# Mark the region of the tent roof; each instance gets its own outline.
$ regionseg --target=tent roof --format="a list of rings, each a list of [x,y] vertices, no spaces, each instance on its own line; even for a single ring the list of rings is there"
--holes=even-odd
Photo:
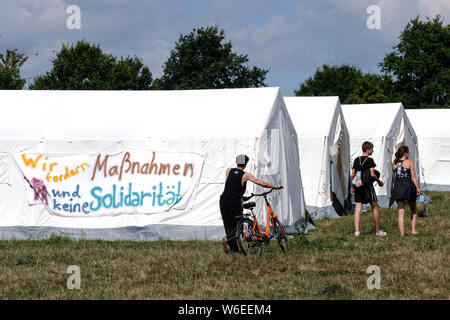
[[[407,109],[406,112],[411,123],[416,133],[420,137],[450,137],[450,109]]]
[[[0,102],[2,109],[0,120],[0,139],[22,138],[71,139],[88,139],[141,138],[155,137],[170,138],[215,138],[258,137],[266,126],[279,98],[283,104],[279,88],[250,88],[245,89],[196,90],[172,91],[69,91],[0,90]]]
[[[292,121],[295,125],[295,128],[299,137],[322,137],[329,134],[333,119],[337,106],[339,106],[339,97],[332,96],[330,97],[285,97],[284,100]]]
[[[386,135],[393,124],[393,122],[398,113],[403,109],[402,103],[380,103],[376,104],[367,104],[341,105],[349,132],[352,137],[381,137]]]

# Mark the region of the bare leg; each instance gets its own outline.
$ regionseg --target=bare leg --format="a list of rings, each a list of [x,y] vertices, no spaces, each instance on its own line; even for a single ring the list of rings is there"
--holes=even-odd
[[[362,203],[358,203],[358,201],[355,205],[354,220],[354,222],[355,232],[359,232],[360,219],[360,215],[362,206]]]
[[[413,235],[417,235],[419,234],[416,229],[417,213],[416,207],[416,203],[414,202],[409,202],[409,206],[411,211],[411,223],[412,233]]]
[[[371,208],[372,206],[374,221],[377,234],[380,230],[380,216],[378,204],[375,200],[374,202],[371,202]]]
[[[401,236],[404,237],[404,201],[402,200],[397,200],[398,214],[398,225],[400,233]]]

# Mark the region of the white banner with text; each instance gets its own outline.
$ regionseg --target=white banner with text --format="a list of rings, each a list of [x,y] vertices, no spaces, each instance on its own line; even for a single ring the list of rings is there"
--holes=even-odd
[[[163,212],[172,209],[185,209],[192,205],[202,172],[205,156],[196,153],[180,152],[131,151],[125,150],[116,154],[100,153],[85,155],[61,155],[26,153],[15,154],[14,158],[31,190],[30,197],[30,204],[43,203],[52,214],[69,217],[96,216],[143,213],[148,214]]]

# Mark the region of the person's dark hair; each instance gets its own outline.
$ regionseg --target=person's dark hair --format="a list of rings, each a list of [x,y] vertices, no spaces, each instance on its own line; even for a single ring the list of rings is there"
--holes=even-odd
[[[409,150],[408,146],[400,146],[395,154],[395,158],[394,162],[395,166],[405,154],[409,152]]]
[[[362,151],[365,152],[370,149],[374,148],[374,147],[373,143],[369,142],[370,141],[365,141],[362,145]]]

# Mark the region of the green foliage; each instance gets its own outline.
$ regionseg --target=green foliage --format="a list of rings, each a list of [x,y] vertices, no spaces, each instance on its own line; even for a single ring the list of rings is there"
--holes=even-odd
[[[76,45],[69,47],[64,45],[53,61],[53,65],[52,70],[43,75],[39,76],[31,86],[30,84],[30,89],[52,90],[141,90],[150,89],[152,81],[152,75],[148,67],[144,66],[142,61],[136,57],[132,58],[130,57],[118,59],[110,54],[103,53],[99,45],[92,45],[84,40],[78,41]]]
[[[374,74],[366,74],[361,77],[357,79],[355,87],[346,100],[345,103],[352,104],[377,103],[383,103],[394,102],[391,97],[392,85],[392,79],[387,76],[381,76]]]
[[[164,66],[164,72],[161,78],[154,80],[153,89],[174,90],[184,89],[229,88],[260,87],[266,85],[264,83],[268,70],[261,69],[256,67],[250,68],[246,65],[248,61],[247,55],[240,55],[232,51],[232,46],[231,42],[224,42],[225,36],[223,29],[219,32],[217,27],[204,27],[194,30],[190,33],[186,35],[181,35]]]
[[[355,66],[350,66],[345,64],[340,66],[329,66],[325,64],[322,69],[318,68],[314,75],[301,84],[299,89],[295,91],[295,96],[339,96],[341,103],[352,103],[356,104],[363,103],[375,103],[390,102],[391,94],[392,81],[390,77],[367,73],[363,74],[361,70]]]
[[[344,65],[340,66],[331,66],[324,64],[321,69],[318,67],[314,75],[301,84],[299,89],[295,91],[295,96],[339,96],[342,104],[348,99],[347,98],[358,85],[358,81],[363,75],[360,69],[355,66]]]
[[[36,265],[38,261],[37,257],[36,259],[32,254],[26,254],[18,257],[16,264],[17,266],[22,265]]]
[[[23,88],[25,84],[26,80],[21,78],[20,73],[20,69],[27,60],[29,58],[23,54],[17,53],[17,49],[15,50],[7,50],[5,55],[0,53],[0,89],[15,89],[19,90]]]
[[[399,44],[394,47],[394,51],[386,55],[383,61],[379,65],[384,74],[394,76],[394,89],[399,98],[404,104],[406,108],[418,108],[442,106],[450,106],[450,99],[448,93],[450,86],[450,25],[444,26],[442,18],[438,15],[433,19],[427,18],[425,22],[419,21],[419,16],[411,20],[401,34]]]
[[[75,243],[76,241],[68,236],[64,235],[60,235],[52,233],[49,238],[40,241],[45,244],[56,244],[54,245],[62,244]]]

